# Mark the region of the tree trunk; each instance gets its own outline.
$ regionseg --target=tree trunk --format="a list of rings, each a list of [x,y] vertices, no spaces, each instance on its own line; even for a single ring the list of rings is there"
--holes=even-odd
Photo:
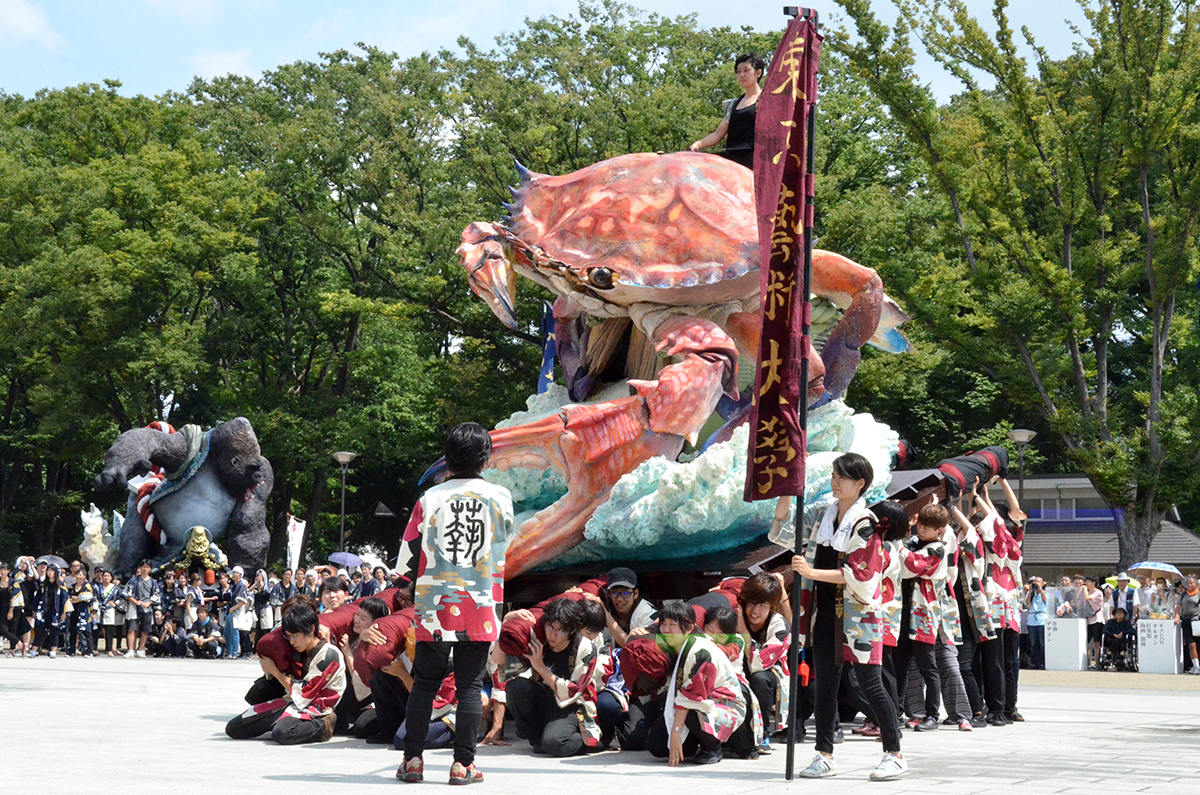
[[[1117,532],[1119,548],[1118,570],[1126,570],[1134,564],[1148,559],[1151,542],[1159,531],[1165,512],[1155,509],[1145,512],[1137,512],[1130,506],[1125,509],[1123,523]]]
[[[288,565],[286,559],[288,516],[290,512],[291,502],[294,489],[290,481],[285,479],[276,482],[272,495],[272,501],[273,509],[270,515],[271,542],[269,548],[268,561],[284,561],[284,568]]]
[[[313,486],[311,491],[305,518],[307,524],[301,556],[302,561],[310,546],[317,530],[316,520],[328,495],[327,468],[318,466],[313,475]]]

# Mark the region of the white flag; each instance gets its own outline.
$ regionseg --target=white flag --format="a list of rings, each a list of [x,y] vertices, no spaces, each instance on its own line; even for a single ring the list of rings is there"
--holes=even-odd
[[[306,526],[306,522],[302,521],[289,514],[289,522],[287,530],[287,555],[288,567],[294,571],[299,565],[303,537]]]

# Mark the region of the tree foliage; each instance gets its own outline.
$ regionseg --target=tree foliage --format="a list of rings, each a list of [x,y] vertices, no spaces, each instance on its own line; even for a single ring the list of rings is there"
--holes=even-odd
[[[994,4],[995,33],[990,35],[959,0],[902,3],[901,21],[891,31],[877,21],[864,1],[840,0],[855,28],[836,37],[835,44],[883,102],[928,170],[929,185],[948,209],[937,220],[947,240],[957,239],[911,288],[925,298],[908,304],[938,337],[969,355],[1012,399],[1038,412],[1111,507],[1126,511],[1120,534],[1121,566],[1144,557],[1168,507],[1191,500],[1200,485],[1195,466],[1200,448],[1187,429],[1195,415],[1196,385],[1177,363],[1190,345],[1191,323],[1176,310],[1196,276],[1195,241],[1200,192],[1195,85],[1200,73],[1200,17],[1191,5],[1147,0],[1117,0],[1085,9],[1088,25],[1070,57],[1054,61],[1022,30],[1036,57],[1031,67],[1020,54],[1004,0]],[[934,58],[963,82],[964,93],[939,108],[912,70],[914,33]]]

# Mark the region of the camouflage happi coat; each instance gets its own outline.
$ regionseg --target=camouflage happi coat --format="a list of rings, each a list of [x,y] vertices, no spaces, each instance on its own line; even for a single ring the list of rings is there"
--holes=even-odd
[[[746,719],[747,706],[735,667],[723,650],[703,635],[687,635],[676,660],[668,704],[676,709],[695,710],[701,729],[722,742],[727,741]],[[667,711],[666,719],[669,726],[673,719]]]
[[[584,745],[588,748],[599,747],[600,730],[596,720],[597,711],[596,706],[598,694],[604,687],[604,670],[601,664],[600,639],[591,640],[580,634],[570,655],[568,665],[570,672],[567,677],[557,677],[553,694],[558,707],[563,708],[574,705]],[[533,678],[538,679],[538,675],[534,671]]]
[[[959,538],[959,566],[958,587],[962,589],[970,620],[974,628],[976,641],[991,640],[997,638],[997,628],[993,616],[990,600],[986,590],[987,571],[985,546],[976,528],[968,525]]]
[[[962,643],[956,605],[953,613],[948,615],[946,611],[952,552],[947,550],[945,531],[942,536],[931,542],[923,543],[915,536],[908,538],[901,573],[902,579],[918,579],[913,591],[909,632],[910,640],[936,645],[940,633],[946,641],[957,645]],[[951,592],[949,601],[953,602],[954,598]]]
[[[348,682],[344,657],[336,645],[322,641],[318,646],[297,660],[301,667],[302,674],[293,678],[290,690],[283,697],[252,705],[241,715],[247,719],[269,712],[280,711],[279,718],[291,717],[303,720],[311,720],[331,715],[346,689]]]
[[[513,527],[512,499],[507,489],[480,479],[452,479],[431,488],[419,499],[406,528],[399,558],[415,583],[416,641],[496,641],[499,637],[500,623],[497,611],[503,600],[505,552]]]
[[[881,586],[884,564],[881,537],[875,532],[874,515],[865,510],[853,523],[846,552],[839,552],[839,562],[846,584],[837,586],[836,612],[842,617],[844,639],[843,662],[881,665],[883,644]],[[800,619],[801,644],[805,641],[815,613],[813,582],[806,578],[802,580]],[[806,523],[809,541],[806,545],[806,559],[815,568],[817,545],[814,541],[819,521]],[[836,501],[825,510],[836,511],[838,507]]]
[[[777,681],[775,711],[776,719],[781,725],[788,711],[790,688],[790,670],[787,663],[788,652],[790,645],[790,627],[781,614],[773,611],[761,636],[765,639],[760,643],[751,635],[745,645],[745,668],[748,676],[765,670],[774,673]]]
[[[881,546],[884,560],[884,568],[880,584],[881,597],[882,641],[885,646],[894,647],[898,646],[903,607],[900,586],[902,560],[906,551],[902,540],[884,541]]]
[[[749,645],[743,635],[735,633],[727,635],[708,635],[709,639],[720,649],[724,651],[734,668],[742,688],[743,696],[748,698],[747,707],[748,716],[751,720],[755,745],[760,747],[767,737],[762,717],[762,710],[755,694],[750,688],[749,681],[746,671],[745,659]],[[778,690],[788,686],[790,677],[786,677],[780,681]],[[781,715],[786,713],[776,713]]]
[[[1019,600],[1022,588],[1021,566],[1023,531],[1019,529],[1016,535],[1011,534],[1002,518],[996,512],[990,512],[980,525],[979,534],[984,544],[988,576],[986,590],[991,603],[994,624],[998,630],[1012,630],[1020,633],[1020,615]]]

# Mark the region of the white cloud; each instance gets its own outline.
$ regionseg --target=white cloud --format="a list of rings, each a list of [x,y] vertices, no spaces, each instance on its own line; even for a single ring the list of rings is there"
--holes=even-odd
[[[29,0],[0,0],[0,43],[15,42],[37,41],[52,49],[65,42],[53,29],[41,8]]]
[[[208,78],[223,76],[227,74],[252,75],[253,70],[250,64],[252,53],[251,47],[238,50],[211,52],[202,52],[191,59],[191,64],[197,75],[201,77]]]

